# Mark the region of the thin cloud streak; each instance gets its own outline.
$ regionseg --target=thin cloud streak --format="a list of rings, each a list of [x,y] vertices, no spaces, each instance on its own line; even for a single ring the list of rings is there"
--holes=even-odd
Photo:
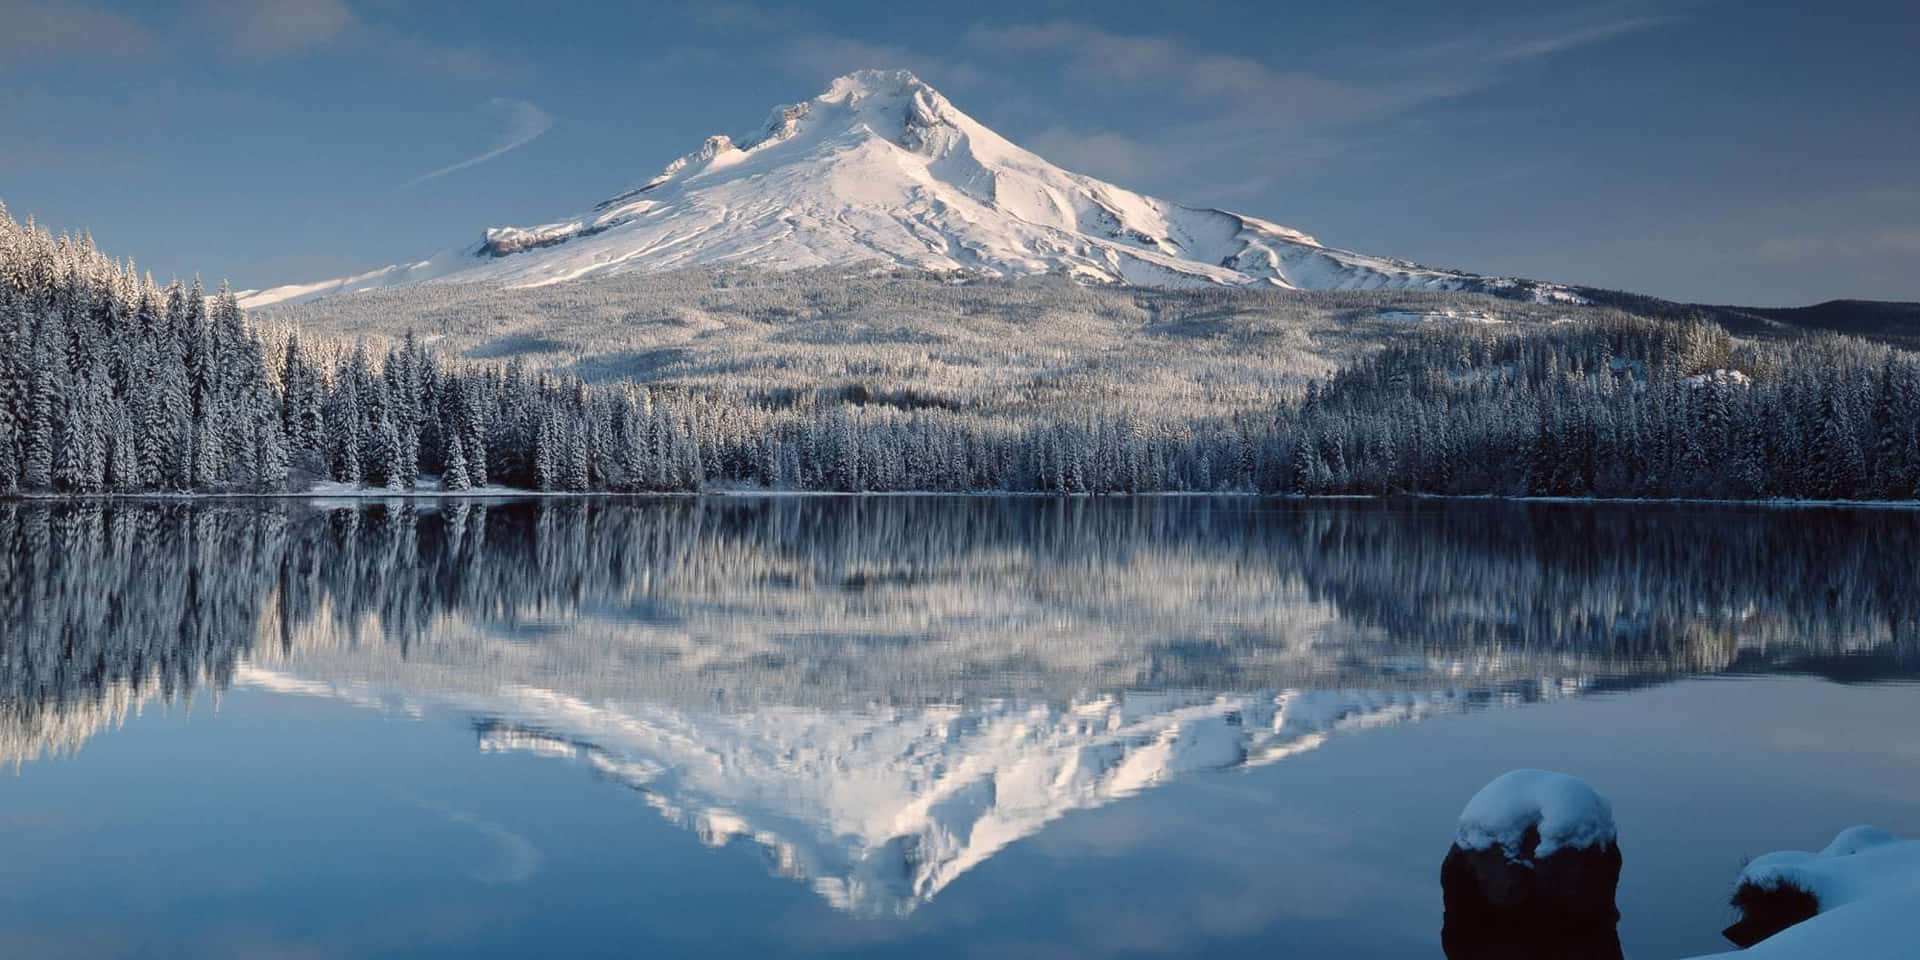
[[[429,181],[488,161],[526,144],[547,132],[554,124],[553,117],[533,103],[517,99],[496,97],[489,101],[489,107],[505,114],[506,123],[501,142],[496,146],[482,153],[418,176],[402,184],[399,189],[409,189]]]
[[[1680,21],[1680,16],[1644,16],[1596,25],[1554,36],[1541,38],[1516,45],[1491,56],[1490,63],[1513,63],[1542,57]]]
[[[996,63],[1043,54],[1061,65],[1058,86],[1094,100],[1134,97],[1164,110],[1165,121],[1148,137],[1049,117],[1043,107],[1029,144],[1053,161],[1146,189],[1218,197],[1235,185],[1218,183],[1206,172],[1212,157],[1259,156],[1268,174],[1315,165],[1348,150],[1354,130],[1503,84],[1528,65],[1582,48],[1686,20],[1686,15],[1646,13],[1602,19],[1591,10],[1507,26],[1497,35],[1478,31],[1432,44],[1382,51],[1373,43],[1365,72],[1348,69],[1356,57],[1339,57],[1329,64],[1277,67],[1252,58],[1213,51],[1173,36],[1119,33],[1090,22],[1071,20],[997,26],[975,24],[963,43],[976,56]],[[1193,143],[1210,144],[1204,155],[1192,150]]]

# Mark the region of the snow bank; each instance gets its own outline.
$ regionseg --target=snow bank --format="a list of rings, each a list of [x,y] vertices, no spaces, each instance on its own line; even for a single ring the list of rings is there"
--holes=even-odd
[[[1739,876],[1736,886],[1772,890],[1788,887],[1814,895],[1820,913],[1744,950],[1712,955],[1729,958],[1812,958],[1843,957],[1866,960],[1920,956],[1920,840],[1903,839],[1872,826],[1857,826],[1843,831],[1821,852],[1783,851],[1754,859]]]
[[[1870,896],[1892,880],[1904,879],[1920,884],[1920,841],[1908,841],[1872,826],[1856,826],[1843,831],[1821,852],[1785,851],[1767,854],[1752,861],[1738,878],[1738,884],[1771,887],[1790,885],[1814,895],[1826,910]]]
[[[1561,848],[1596,848],[1615,842],[1616,832],[1609,802],[1585,782],[1567,775],[1543,770],[1523,769],[1509,772],[1493,780],[1470,800],[1459,819],[1455,844],[1463,850],[1485,850],[1497,846],[1511,855],[1528,854],[1527,858],[1544,857]],[[1528,828],[1538,829],[1538,844],[1532,851],[1524,850]]]

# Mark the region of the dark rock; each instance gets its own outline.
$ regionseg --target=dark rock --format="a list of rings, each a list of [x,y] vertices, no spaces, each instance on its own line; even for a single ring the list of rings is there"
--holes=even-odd
[[[1817,915],[1819,911],[1819,900],[1811,893],[1787,884],[1765,885],[1748,882],[1739,885],[1732,895],[1731,904],[1740,914],[1741,918],[1721,931],[1724,937],[1739,948],[1747,948],[1787,928]]]
[[[1497,846],[1475,851],[1452,845],[1443,863],[1441,874],[1445,912],[1442,940],[1446,955],[1453,960],[1531,957],[1621,958],[1616,926],[1619,917],[1614,897],[1623,858],[1618,845],[1559,849],[1544,857],[1533,856],[1539,836],[1530,830],[1518,852]]]
[[[1449,923],[1442,931],[1442,947],[1447,960],[1625,960],[1615,926],[1609,925],[1600,929],[1573,929],[1530,928],[1501,931],[1483,929],[1463,930]]]

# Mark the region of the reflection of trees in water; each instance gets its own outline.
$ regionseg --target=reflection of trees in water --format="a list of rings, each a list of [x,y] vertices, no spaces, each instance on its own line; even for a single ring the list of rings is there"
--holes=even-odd
[[[152,696],[169,699],[206,683],[223,684],[257,628],[270,594],[261,589],[260,573],[276,568],[286,552],[286,517],[278,512],[173,505],[121,507],[0,505],[0,703],[0,760],[73,748],[102,723],[114,721]]]
[[[539,682],[576,693],[787,701],[935,699],[971,692],[1064,692],[1154,685],[1238,689],[1279,684],[1432,685],[1435,671],[1495,682],[1568,673],[1657,675],[1860,650],[1902,656],[1920,647],[1920,516],[1909,512],[1483,503],[1313,504],[1195,498],[1113,500],[776,498],[644,501],[558,500],[497,504],[388,501],[332,507],[277,501],[0,504],[0,701],[11,757],[81,739],[101,715],[205,685],[225,686],[239,660],[316,661],[381,680],[428,672],[456,686]]]
[[[1302,574],[1347,617],[1372,623],[1399,640],[1459,648],[1485,647],[1503,651],[1559,649],[1696,670],[1722,669],[1744,648],[1765,659],[1882,648],[1909,653],[1920,649],[1920,517],[1908,511],[1747,508],[1657,505],[1443,504],[1350,511],[1301,521],[1317,526],[1300,558]]]

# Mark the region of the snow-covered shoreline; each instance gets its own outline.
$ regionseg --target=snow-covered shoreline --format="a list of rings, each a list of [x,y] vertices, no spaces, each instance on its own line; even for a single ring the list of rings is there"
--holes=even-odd
[[[1826,848],[1818,852],[1780,851],[1757,857],[1748,864],[1736,882],[1740,891],[1796,891],[1810,899],[1814,913],[1740,950],[1696,958],[1818,958],[1843,956],[1863,960],[1912,956],[1915,928],[1913,918],[1920,903],[1920,841],[1904,839],[1870,826],[1857,826],[1841,831]]]
[[[743,499],[783,497],[853,498],[941,498],[1103,500],[1202,498],[1240,498],[1290,502],[1381,502],[1410,501],[1618,505],[1759,507],[1775,509],[1877,509],[1920,510],[1920,500],[1892,500],[1775,498],[1750,500],[1715,498],[1631,498],[1416,494],[1264,494],[1252,491],[1145,491],[1134,493],[1060,493],[1041,491],[989,490],[944,491],[934,490],[861,491],[808,490],[722,486],[693,491],[550,491],[500,486],[451,491],[425,486],[406,490],[329,485],[302,491],[152,492],[80,494],[38,492],[0,494],[0,502],[190,501],[249,499],[346,499],[369,500],[406,499],[490,499],[732,498]]]

